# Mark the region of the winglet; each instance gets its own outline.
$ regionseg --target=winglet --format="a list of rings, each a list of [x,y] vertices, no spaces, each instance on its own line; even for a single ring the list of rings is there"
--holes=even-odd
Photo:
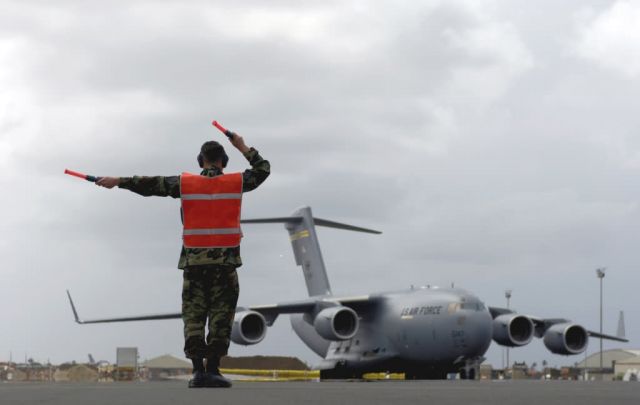
[[[79,324],[80,324],[84,323],[80,320],[74,304],[70,294],[69,290],[66,290],[71,307],[73,314],[74,314],[75,322]]]

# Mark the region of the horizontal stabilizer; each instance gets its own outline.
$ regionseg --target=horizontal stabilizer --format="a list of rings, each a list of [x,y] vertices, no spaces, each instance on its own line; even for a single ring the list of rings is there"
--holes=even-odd
[[[240,223],[295,223],[303,221],[301,216],[291,216],[289,217],[279,217],[271,218],[249,219],[242,219]]]
[[[313,217],[313,221],[316,226],[321,226],[345,230],[375,234],[381,234],[382,232],[375,230],[327,220]],[[261,218],[255,219],[245,219],[241,220],[241,223],[252,224],[277,223],[301,223],[304,217],[298,216],[291,216],[289,217]]]
[[[346,224],[336,222],[322,219],[313,217],[315,225],[333,228],[360,232],[376,234],[380,234],[383,232],[378,231]]]

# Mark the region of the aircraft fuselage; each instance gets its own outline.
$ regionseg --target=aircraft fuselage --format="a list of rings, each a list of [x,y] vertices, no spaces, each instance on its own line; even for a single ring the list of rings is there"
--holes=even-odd
[[[481,357],[485,353],[491,343],[492,333],[492,318],[486,306],[476,297],[462,290],[450,290],[431,288],[421,288],[399,294],[386,296],[380,326],[397,355],[408,360],[435,363],[452,363],[463,358]]]
[[[487,307],[475,296],[464,290],[423,287],[395,293],[383,293],[375,296],[380,303],[374,311],[361,313],[360,326],[357,334],[351,340],[330,343],[325,359],[349,369],[388,371],[405,371],[409,368],[439,377],[448,372],[455,372],[464,367],[466,361],[478,360],[485,354],[492,340],[492,317]]]

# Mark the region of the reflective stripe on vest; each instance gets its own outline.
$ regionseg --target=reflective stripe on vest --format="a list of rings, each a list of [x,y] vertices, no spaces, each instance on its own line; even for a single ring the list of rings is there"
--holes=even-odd
[[[241,193],[227,193],[225,194],[188,194],[182,197],[183,199],[188,200],[211,200],[234,199],[241,199]]]
[[[183,243],[186,248],[223,248],[239,246],[242,235],[240,227],[240,218],[242,194],[242,173],[236,173],[212,177],[183,173],[180,181],[183,216]]]
[[[236,234],[240,233],[240,228],[228,228],[224,229],[191,229],[183,231],[183,235],[223,235]]]

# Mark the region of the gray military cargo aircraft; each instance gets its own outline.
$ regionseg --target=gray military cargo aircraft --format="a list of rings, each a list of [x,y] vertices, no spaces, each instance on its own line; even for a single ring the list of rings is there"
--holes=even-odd
[[[501,345],[509,347],[525,346],[535,337],[542,338],[547,349],[556,354],[575,355],[585,351],[589,337],[628,342],[621,337],[599,334],[567,319],[545,319],[516,313],[508,309],[487,306],[477,297],[464,289],[452,288],[423,287],[400,291],[341,297],[332,295],[315,228],[319,226],[376,234],[381,232],[313,217],[310,207],[302,207],[288,217],[242,220],[248,224],[283,223],[290,236],[296,263],[303,270],[309,297],[298,301],[248,307],[237,307],[231,338],[235,344],[252,345],[261,342],[279,315],[288,314],[294,331],[309,348],[324,359],[319,367],[321,379],[360,378],[365,372],[404,372],[407,379],[444,379],[450,373],[459,373],[462,379],[474,379],[478,374],[478,368],[492,340]],[[76,322],[82,324],[182,318],[178,313],[91,320],[81,320],[67,291]]]

